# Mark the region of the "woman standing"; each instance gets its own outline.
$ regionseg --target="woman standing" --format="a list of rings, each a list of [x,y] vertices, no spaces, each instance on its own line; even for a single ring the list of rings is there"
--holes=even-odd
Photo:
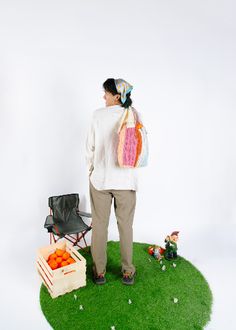
[[[136,274],[136,269],[132,262],[133,252],[133,221],[136,203],[137,179],[137,168],[123,168],[119,167],[117,159],[117,129],[125,109],[132,105],[132,101],[130,97],[133,86],[124,80],[109,78],[103,83],[104,93],[104,97],[106,106],[98,109],[93,112],[90,128],[87,135],[86,144],[86,159],[89,171],[90,199],[92,218],[92,227],[91,250],[93,261],[93,279],[96,284],[103,284],[107,281],[105,277],[107,260],[107,248],[108,228],[112,202],[114,198],[114,209],[118,227],[120,239],[121,266],[122,282],[129,285],[134,283],[134,277]]]

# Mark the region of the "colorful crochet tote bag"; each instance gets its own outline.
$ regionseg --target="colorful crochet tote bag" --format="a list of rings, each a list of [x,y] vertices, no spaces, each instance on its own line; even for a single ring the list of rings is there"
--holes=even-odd
[[[131,168],[147,166],[148,154],[148,145],[147,132],[145,128],[139,119],[136,111],[133,110],[135,109],[130,107],[125,110],[120,123],[118,130],[118,144],[117,151],[118,163],[120,167]]]

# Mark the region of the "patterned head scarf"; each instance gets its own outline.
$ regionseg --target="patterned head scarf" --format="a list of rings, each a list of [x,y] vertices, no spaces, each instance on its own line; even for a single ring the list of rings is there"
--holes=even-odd
[[[124,80],[120,78],[119,79],[115,79],[115,83],[117,91],[121,94],[121,100],[122,104],[124,104],[126,100],[126,96],[133,88],[133,86],[129,84],[129,83]]]

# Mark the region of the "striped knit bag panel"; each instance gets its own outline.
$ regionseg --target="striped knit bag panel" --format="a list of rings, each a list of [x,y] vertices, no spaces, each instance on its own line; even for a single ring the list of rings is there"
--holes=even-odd
[[[125,124],[124,124],[120,131],[119,136],[118,151],[117,156],[118,154],[118,162],[120,167],[124,167],[129,168],[135,167],[136,156],[137,146],[138,142],[136,136],[136,132],[135,127],[133,128],[127,128]]]
[[[135,166],[136,168],[141,154],[142,152],[143,144],[142,137],[140,129],[141,129],[142,125],[141,123],[137,121],[136,123],[135,130],[136,137],[137,141],[136,156],[135,162]]]
[[[148,156],[149,152],[148,145],[147,133],[145,128],[144,126],[139,130],[142,137],[142,150],[137,162],[136,166],[138,167],[142,167],[147,166]]]
[[[120,167],[132,168],[136,166],[135,165],[137,157],[137,147],[138,143],[135,122],[136,118],[134,114],[133,116],[134,122],[132,122],[132,115],[130,120],[130,116],[132,114],[128,111],[133,111],[131,110],[127,110],[125,118],[123,119],[123,123],[121,128],[119,132],[119,136],[118,145],[117,151],[118,163]],[[127,121],[129,121],[129,126],[127,125]]]
[[[134,118],[133,124],[131,118],[131,124],[127,127],[126,119],[128,120],[130,113],[127,112],[120,130],[119,133],[119,137],[117,153],[119,166],[124,167],[130,168],[147,166],[148,156],[149,153],[148,146],[147,132],[143,124],[139,122],[138,117],[136,111],[128,110],[133,112]]]
[[[136,132],[136,128],[134,127],[127,128],[126,126],[125,135],[125,139],[123,149],[123,166],[126,167],[135,167],[136,158],[138,141],[137,139]]]
[[[147,132],[145,128],[142,123],[139,122],[139,119],[137,114],[135,110],[134,112],[136,120],[136,125],[138,142],[137,155],[135,166],[136,167],[142,167],[147,166],[148,156],[149,152],[148,147],[148,143]]]

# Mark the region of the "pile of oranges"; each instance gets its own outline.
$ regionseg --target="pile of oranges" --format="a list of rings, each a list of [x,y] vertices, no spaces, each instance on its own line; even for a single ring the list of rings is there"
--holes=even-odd
[[[76,262],[71,256],[70,253],[66,252],[66,250],[58,249],[56,249],[54,253],[50,254],[47,261],[48,265],[50,266],[52,270],[62,267],[63,267]]]

